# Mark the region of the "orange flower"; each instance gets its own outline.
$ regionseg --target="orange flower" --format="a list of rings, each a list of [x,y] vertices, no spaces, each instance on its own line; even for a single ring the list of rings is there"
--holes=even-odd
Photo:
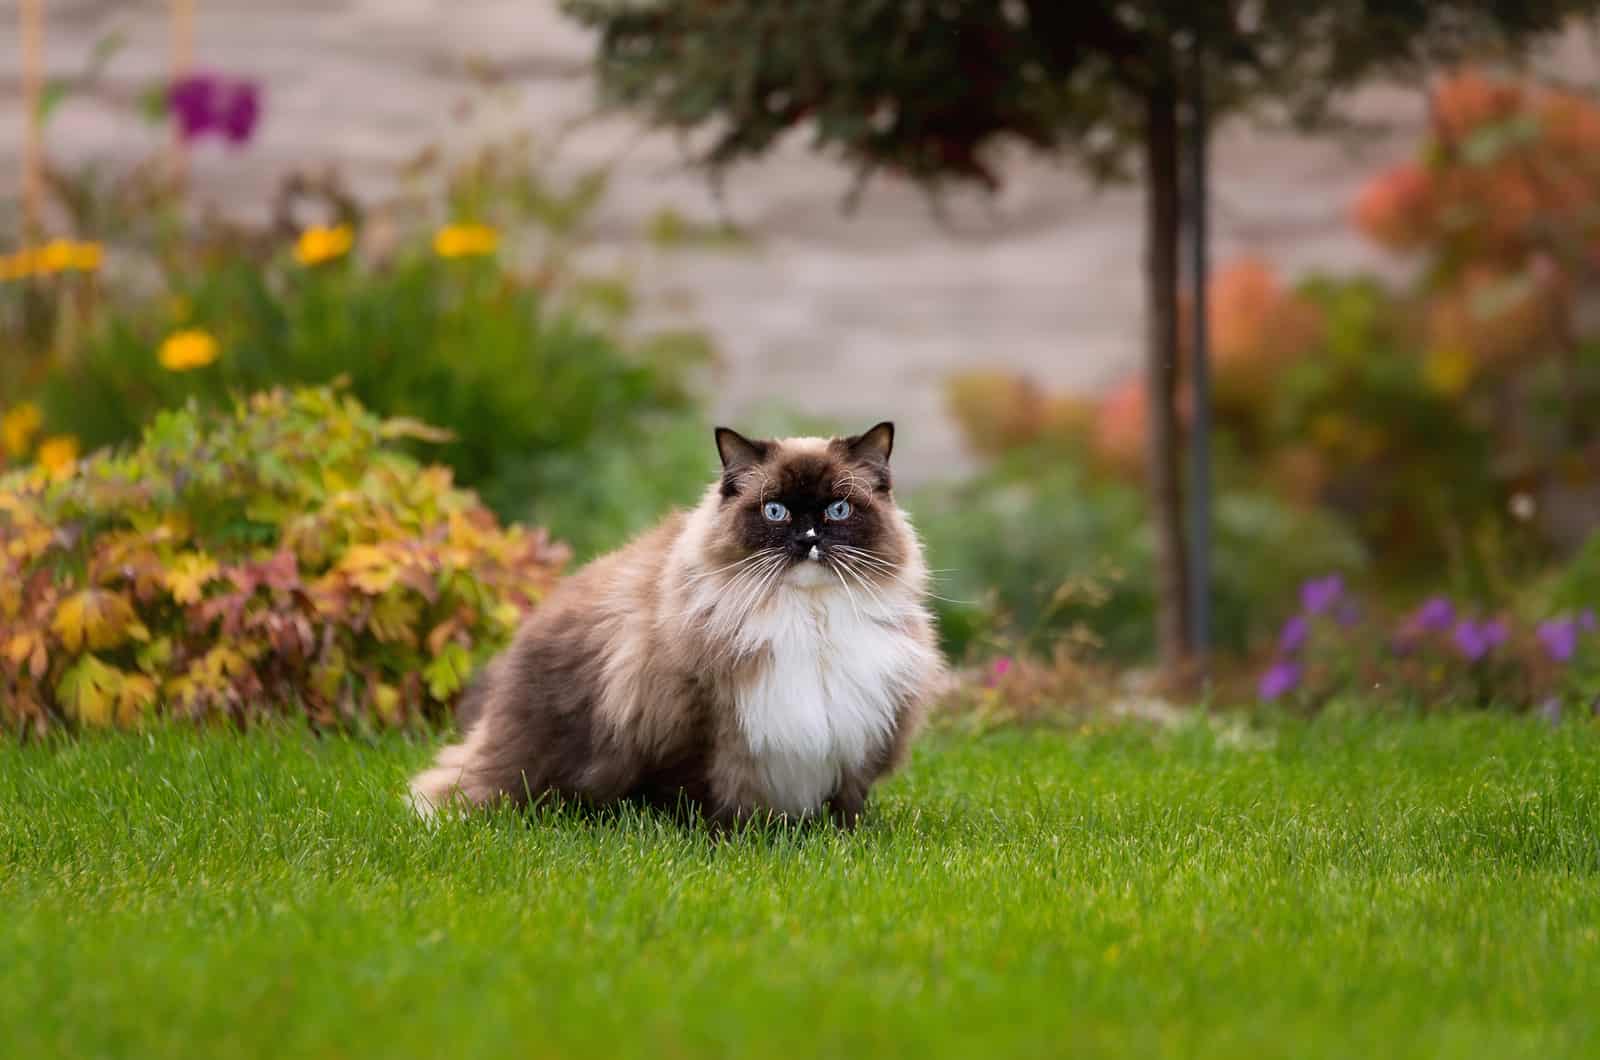
[[[182,372],[209,365],[215,361],[219,351],[216,339],[207,332],[197,329],[187,329],[172,333],[163,343],[158,352],[158,359],[163,368],[173,372]]]
[[[440,257],[453,258],[490,255],[498,248],[499,235],[495,229],[481,224],[459,224],[446,226],[438,230],[434,239],[434,250]]]
[[[1473,71],[1462,71],[1440,81],[1434,89],[1431,99],[1434,124],[1441,137],[1453,141],[1461,139],[1479,128],[1511,117],[1522,108],[1524,100],[1522,88],[1513,82],[1490,78]]]
[[[301,266],[310,267],[341,257],[350,251],[353,241],[353,229],[348,225],[341,224],[333,227],[312,226],[300,234],[294,249],[294,257]]]
[[[1126,477],[1135,478],[1143,476],[1146,462],[1148,421],[1148,405],[1145,379],[1141,376],[1127,380],[1108,393],[1101,402],[1094,428],[1093,442],[1096,456],[1109,470]]]
[[[1413,249],[1426,239],[1432,226],[1433,207],[1437,189],[1433,176],[1419,165],[1406,163],[1379,175],[1368,183],[1359,195],[1354,208],[1354,221],[1359,229],[1379,244],[1395,250]]]
[[[48,438],[40,443],[36,456],[37,462],[54,478],[59,479],[70,475],[76,465],[79,454],[79,443],[75,437],[63,435]]]
[[[1565,91],[1549,91],[1542,96],[1538,109],[1541,130],[1551,145],[1580,159],[1591,160],[1600,154],[1600,109],[1588,97]]]
[[[0,417],[0,446],[8,457],[19,459],[27,453],[32,441],[42,424],[42,415],[38,407],[32,403],[24,402],[16,405]]]

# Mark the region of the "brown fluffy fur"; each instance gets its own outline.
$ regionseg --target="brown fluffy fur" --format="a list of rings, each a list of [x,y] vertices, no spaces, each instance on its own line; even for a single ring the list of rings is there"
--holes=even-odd
[[[694,510],[676,513],[622,549],[591,562],[562,583],[527,621],[510,647],[489,665],[465,704],[466,735],[412,782],[412,802],[425,814],[445,805],[480,805],[503,799],[524,803],[551,793],[596,805],[626,799],[667,807],[692,804],[716,824],[767,813],[803,815],[826,809],[843,824],[855,823],[872,785],[899,762],[942,669],[924,602],[926,576],[917,539],[893,498],[888,465],[893,426],[883,424],[856,438],[750,441],[728,430],[716,433],[725,471]]]

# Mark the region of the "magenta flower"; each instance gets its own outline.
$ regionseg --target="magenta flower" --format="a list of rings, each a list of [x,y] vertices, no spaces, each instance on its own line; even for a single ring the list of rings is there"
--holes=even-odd
[[[1309,621],[1304,615],[1296,615],[1285,623],[1280,633],[1277,649],[1280,656],[1292,655],[1299,651],[1306,641],[1309,633]]]
[[[208,75],[197,75],[183,78],[173,83],[169,92],[169,105],[178,122],[182,138],[187,142],[201,137],[211,127],[218,87],[217,79]]]
[[[1319,614],[1327,610],[1342,598],[1345,586],[1343,578],[1338,574],[1332,574],[1323,578],[1310,580],[1301,586],[1301,601],[1303,610],[1310,615]]]
[[[226,78],[207,73],[191,75],[174,82],[169,91],[169,104],[178,122],[181,136],[188,143],[208,135],[217,135],[232,145],[241,145],[249,141],[259,120],[261,108],[259,86],[252,81]]]
[[[1506,640],[1508,632],[1505,622],[1499,619],[1476,622],[1469,619],[1457,623],[1453,635],[1455,645],[1464,658],[1472,662],[1478,662]]]
[[[1258,695],[1265,700],[1274,700],[1294,690],[1300,683],[1302,672],[1300,664],[1291,660],[1282,660],[1275,663],[1265,671],[1258,684]]]
[[[993,662],[990,673],[985,683],[987,687],[995,687],[1012,668],[1013,660],[1008,657],[1000,657]]]
[[[1555,662],[1563,664],[1570,662],[1576,653],[1579,631],[1579,621],[1569,617],[1546,621],[1537,627],[1537,635],[1549,657]]]
[[[250,82],[241,82],[235,85],[232,92],[218,109],[216,123],[223,137],[232,145],[242,145],[249,142],[260,115],[260,94],[257,86]]]

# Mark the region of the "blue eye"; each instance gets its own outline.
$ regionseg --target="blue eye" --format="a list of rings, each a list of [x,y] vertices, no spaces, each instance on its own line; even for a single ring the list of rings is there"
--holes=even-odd
[[[789,513],[785,506],[777,502],[768,502],[764,505],[763,514],[767,520],[773,522],[781,522],[788,519]]]
[[[851,506],[847,500],[837,500],[826,509],[825,514],[828,519],[834,521],[841,521],[848,518],[852,510]]]

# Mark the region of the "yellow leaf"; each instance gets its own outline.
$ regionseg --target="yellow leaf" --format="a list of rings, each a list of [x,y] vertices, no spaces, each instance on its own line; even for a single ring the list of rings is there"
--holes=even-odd
[[[41,680],[48,671],[49,658],[47,642],[42,632],[30,630],[14,635],[5,647],[5,657],[20,670],[26,666],[26,672],[35,680]]]
[[[64,673],[56,689],[57,698],[68,715],[85,725],[93,727],[107,727],[113,722],[123,677],[120,671],[103,663],[93,655],[85,655]]]
[[[7,643],[4,650],[5,658],[15,666],[21,666],[26,659],[31,655],[35,642],[40,639],[38,634],[33,632],[24,632],[14,635]]]
[[[379,435],[386,440],[403,439],[411,439],[436,443],[448,443],[456,440],[455,433],[447,429],[433,426],[415,418],[405,417],[394,417],[381,424]]]
[[[137,621],[131,605],[126,598],[115,592],[91,589],[82,591],[64,600],[58,606],[51,628],[70,651],[77,652],[86,644],[90,650],[101,650],[115,647],[126,641]]]
[[[241,676],[249,672],[250,667],[247,659],[239,652],[227,646],[217,646],[207,652],[203,661],[203,667],[206,674],[214,679],[229,679]]]
[[[406,596],[403,591],[386,593],[376,602],[369,619],[369,626],[375,637],[382,643],[402,643],[415,646],[417,637],[415,628],[420,618],[421,608],[417,601]]]
[[[394,585],[398,576],[398,570],[393,559],[385,550],[377,546],[357,545],[349,548],[338,566],[347,573],[357,588],[368,595],[381,595]]]
[[[181,604],[192,604],[200,600],[206,584],[215,578],[219,569],[217,562],[203,552],[185,552],[176,557],[163,576],[163,583],[176,601]]]
[[[135,728],[155,707],[158,691],[155,681],[149,677],[141,674],[131,674],[123,677],[117,699],[116,718],[118,725],[125,728]]]
[[[379,716],[386,722],[392,724],[400,720],[400,711],[401,699],[399,690],[390,685],[380,683],[373,688],[372,695],[374,707]]]

